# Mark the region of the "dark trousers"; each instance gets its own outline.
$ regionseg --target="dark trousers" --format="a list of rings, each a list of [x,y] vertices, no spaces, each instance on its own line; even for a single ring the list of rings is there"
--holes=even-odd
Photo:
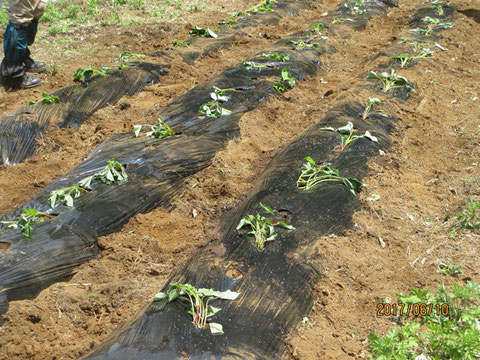
[[[30,61],[30,53],[28,46],[33,44],[34,42],[38,27],[38,19],[34,19],[26,26],[24,26],[10,22],[7,26],[4,36],[4,58],[0,67],[0,72],[4,79],[5,80],[23,78],[25,71],[27,61]]]

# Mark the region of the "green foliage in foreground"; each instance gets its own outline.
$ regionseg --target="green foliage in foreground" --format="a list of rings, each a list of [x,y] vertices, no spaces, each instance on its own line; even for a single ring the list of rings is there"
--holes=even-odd
[[[426,288],[421,289],[415,288],[408,294],[397,294],[398,303],[411,304],[428,304],[434,304],[434,309],[430,315],[415,317],[408,317],[400,318],[406,323],[392,329],[384,336],[373,334],[369,336],[371,359],[378,360],[412,360],[416,359],[431,360],[471,360],[480,359],[480,282],[468,282],[466,286],[461,286],[453,284],[449,292],[444,285],[440,285],[435,294]],[[447,304],[449,311],[447,317],[436,313],[435,304]]]

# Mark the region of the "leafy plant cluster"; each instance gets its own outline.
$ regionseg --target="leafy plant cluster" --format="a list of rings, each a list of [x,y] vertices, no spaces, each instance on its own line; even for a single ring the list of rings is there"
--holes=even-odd
[[[367,120],[370,115],[373,108],[381,103],[380,99],[376,98],[373,98],[369,97],[366,102],[365,107],[362,113],[362,118],[363,120]],[[384,114],[381,110],[376,113],[386,117],[388,116]]]
[[[190,42],[186,41],[185,41],[174,40],[171,42],[174,47],[188,47],[190,46]]]
[[[296,82],[295,78],[292,76],[291,72],[287,69],[282,69],[281,74],[281,78],[275,82],[274,81],[273,88],[279,93],[283,93],[287,91],[288,89],[292,89],[295,86]]]
[[[264,53],[260,56],[263,58],[271,60],[278,62],[288,62],[290,59],[289,55],[284,54],[280,54],[276,52],[271,52],[273,53]]]
[[[230,92],[236,92],[237,90],[233,88],[221,89],[215,86],[212,87],[214,91],[210,93],[210,96],[213,101],[208,102],[201,105],[198,111],[200,115],[202,115],[211,118],[218,118],[222,116],[226,116],[231,114],[231,111],[222,107],[221,104],[227,102],[230,98],[226,95]]]
[[[398,55],[392,56],[392,59],[399,61],[402,68],[409,65],[411,63],[416,60],[429,57],[433,57],[434,53],[430,50],[429,45],[422,42],[414,41],[407,42],[413,47],[413,51],[415,54],[411,56],[407,53],[403,53]],[[401,43],[406,42],[406,40],[402,40]]]
[[[200,37],[206,37],[217,38],[218,36],[216,33],[209,28],[203,28],[196,26],[189,32],[191,34],[189,35]]]
[[[49,95],[45,92],[42,92],[42,99],[39,101],[29,101],[28,104],[29,106],[33,106],[37,104],[49,105],[59,103],[60,101],[60,97],[58,96],[53,95]]]
[[[348,178],[339,176],[339,170],[328,165],[321,165],[316,163],[310,156],[304,158],[307,162],[303,164],[300,175],[297,181],[297,188],[300,190],[307,191],[319,185],[320,183],[331,182],[339,183],[345,185],[352,194],[356,195],[360,190],[362,183],[357,178],[353,177]]]
[[[156,126],[150,126],[150,131],[145,134],[146,138],[152,136],[158,139],[161,139],[172,136],[175,136],[175,133],[172,128],[161,119],[159,117],[158,121],[157,119],[158,123]],[[135,137],[138,137],[143,127],[143,125],[134,125],[133,130],[134,128],[134,133]]]
[[[411,30],[412,32],[423,35],[425,37],[429,37],[431,36],[433,31],[435,30],[442,29],[448,29],[453,27],[453,24],[449,22],[443,22],[439,19],[437,18],[427,17],[429,16],[422,18],[423,23],[424,21],[428,25],[424,28],[416,28]]]
[[[28,238],[31,238],[33,231],[33,224],[37,222],[42,222],[44,217],[48,217],[52,216],[46,213],[42,212],[35,209],[25,209],[18,220],[12,221],[2,221],[1,223],[5,225],[7,228],[18,229],[20,228],[23,235]]]
[[[321,47],[321,45],[316,43],[312,43],[312,41],[323,35],[325,27],[323,23],[315,23],[311,25],[310,31],[307,31],[306,38],[297,40],[290,40],[286,43],[292,45],[296,51],[302,51],[306,49],[311,49]]]
[[[80,68],[78,69],[73,76],[73,81],[78,82],[85,83],[89,81],[92,77],[94,75],[106,76],[110,70],[110,68],[105,66],[100,68],[96,69],[90,65],[85,68],[86,69]]]
[[[52,191],[49,198],[49,204],[52,209],[56,207],[58,204],[63,203],[69,207],[73,207],[74,199],[79,197],[84,192],[91,190],[91,182],[98,180],[108,185],[119,184],[128,181],[128,176],[124,167],[116,159],[110,159],[105,168],[91,176],[85,178],[72,186]]]
[[[465,229],[475,231],[480,229],[480,201],[475,201],[472,199],[470,199],[466,207],[462,212],[457,218],[458,225]]]
[[[398,303],[409,304],[427,304],[427,309],[431,303],[434,308],[430,315],[415,317],[402,316],[399,321],[401,325],[392,329],[384,336],[373,334],[369,335],[370,349],[372,355],[371,359],[382,360],[397,359],[401,360],[420,359],[441,360],[445,359],[460,360],[472,360],[480,358],[480,283],[470,281],[464,286],[453,284],[449,292],[444,285],[440,285],[435,293],[426,288],[421,289],[415,288],[408,294],[397,294]],[[435,304],[446,304],[448,308],[448,314],[437,313]]]
[[[257,213],[256,215],[247,215],[243,217],[235,229],[238,231],[246,226],[250,231],[246,234],[254,236],[256,246],[259,250],[263,250],[266,242],[273,241],[278,235],[275,230],[275,227],[278,226],[285,228],[289,230],[295,230],[295,226],[289,225],[282,221],[274,222],[261,214]],[[269,207],[261,203],[260,204],[261,208],[269,215],[275,216],[275,211]]]
[[[352,22],[356,21],[350,18],[336,17],[332,20],[332,24],[334,24],[346,22],[350,21],[351,22]]]
[[[168,292],[159,292],[153,297],[153,302],[170,303],[177,302],[185,309],[192,319],[193,326],[202,329],[209,328],[212,334],[218,335],[223,333],[223,326],[219,323],[211,322],[209,319],[222,310],[209,303],[214,300],[236,300],[240,294],[229,290],[223,292],[210,289],[201,288],[199,289],[189,284],[176,283],[170,284]]]
[[[355,0],[351,2],[346,2],[344,5],[350,12],[353,15],[361,15],[365,13],[366,13],[365,2],[365,0]]]
[[[346,125],[338,128],[328,127],[321,128],[321,130],[331,131],[337,133],[341,139],[340,150],[343,151],[351,144],[355,141],[361,138],[364,138],[374,142],[378,143],[378,139],[374,136],[367,130],[364,135],[354,135],[354,130],[352,122],[348,122]]]
[[[394,69],[391,69],[390,73],[386,72],[383,72],[379,74],[375,73],[377,72],[370,71],[367,76],[366,80],[371,80],[379,82],[382,84],[382,90],[385,94],[393,89],[400,88],[404,89],[409,92],[414,90],[413,86],[409,82],[406,78],[397,74]]]
[[[129,51],[124,51],[114,60],[117,62],[124,63],[134,59],[146,58],[146,56],[142,54],[136,54]]]

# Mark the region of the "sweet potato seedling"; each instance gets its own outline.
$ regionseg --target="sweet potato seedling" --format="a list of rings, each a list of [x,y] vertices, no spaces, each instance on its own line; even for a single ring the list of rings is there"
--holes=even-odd
[[[222,20],[217,23],[220,25],[233,26],[237,24],[239,19],[237,18],[238,19],[234,19]]]
[[[364,135],[354,135],[354,128],[352,122],[348,122],[346,125],[338,128],[328,127],[320,128],[323,130],[335,132],[340,136],[341,140],[340,150],[343,151],[351,144],[355,141],[360,138],[365,138],[371,141],[378,143],[378,138],[372,135],[367,130]]]
[[[276,91],[280,93],[282,93],[294,87],[296,83],[296,81],[294,77],[293,77],[288,69],[282,69],[281,75],[281,79],[277,80],[279,81],[274,82],[273,86]]]
[[[364,110],[362,114],[362,119],[365,120],[368,118],[373,107],[374,106],[378,105],[382,102],[377,98],[370,98],[370,96],[367,100]]]
[[[256,69],[265,68],[269,67],[269,65],[257,63],[253,61],[244,61],[243,64],[246,70]]]
[[[159,118],[158,120],[158,124],[155,126],[150,126],[151,131],[148,132],[144,135],[147,137],[153,136],[158,139],[161,139],[167,137],[176,135],[175,134],[175,133],[168,124],[166,124],[163,120]],[[143,127],[143,125],[134,125],[133,130],[134,128],[134,133],[135,137],[138,137]]]
[[[353,15],[361,15],[365,13],[366,11],[365,7],[364,0],[355,0],[354,2],[350,3],[348,2],[344,4],[345,7],[349,9],[350,13]]]
[[[190,45],[191,44],[187,41],[184,41],[174,40],[170,43],[175,47],[189,47]]]
[[[273,5],[275,1],[276,0],[263,0],[257,5],[245,11],[248,13],[255,13],[272,11],[273,9]]]
[[[287,62],[291,59],[290,58],[288,55],[284,54],[280,54],[276,52],[272,52],[274,53],[267,53],[269,54],[264,53],[260,56],[263,58],[269,59],[278,62]]]
[[[391,73],[385,72],[380,73],[380,75],[372,71],[369,72],[366,79],[380,82],[382,85],[382,90],[384,93],[388,92],[393,89],[398,88],[403,88],[408,91],[414,91],[414,89],[406,78],[397,74],[393,68],[390,72]]]
[[[310,157],[304,158],[307,162],[303,164],[300,175],[297,181],[297,187],[299,190],[306,191],[311,189],[323,182],[334,182],[342,184],[346,186],[352,194],[356,195],[363,184],[359,180],[354,177],[347,178],[339,176],[339,170],[327,165],[319,165]]]
[[[228,88],[222,89],[215,86],[212,87],[214,91],[210,93],[210,97],[215,101],[222,102],[227,102],[230,98],[226,95],[231,92],[237,92],[238,90],[234,88]]]
[[[147,58],[146,57],[146,55],[140,54],[131,53],[130,51],[124,51],[114,60],[117,62],[127,62],[133,59]]]
[[[299,40],[291,40],[286,43],[289,44],[293,45],[295,50],[298,51],[303,51],[301,50],[316,48],[321,47],[321,45],[319,44],[311,43],[309,42],[313,39],[303,39]]]
[[[53,95],[49,95],[45,92],[42,92],[42,99],[39,101],[30,101],[28,104],[29,106],[33,106],[37,104],[49,105],[57,103],[61,102],[60,101],[60,97],[58,96]]]
[[[161,292],[157,293],[153,298],[153,302],[163,302],[164,304],[176,301],[180,303],[187,311],[191,317],[193,326],[202,329],[209,328],[212,334],[217,335],[223,334],[223,327],[221,324],[209,321],[209,319],[222,310],[209,304],[211,300],[236,300],[240,294],[229,290],[225,291],[218,291],[211,289],[197,288],[189,284],[174,283],[169,286],[167,293]]]
[[[81,194],[90,190],[92,181],[98,180],[108,185],[119,184],[128,181],[128,175],[124,167],[116,160],[112,158],[107,163],[106,167],[93,175],[80,180],[77,184],[50,192],[49,203],[52,210],[57,204],[62,203],[69,207],[73,207],[74,199],[80,197]]]
[[[72,79],[76,82],[80,82],[84,83],[90,80],[92,76],[96,74],[102,76],[106,76],[109,71],[109,67],[100,67],[99,69],[95,69],[90,65],[85,69],[79,68],[75,73]]]
[[[210,118],[218,118],[222,116],[226,116],[231,114],[232,112],[229,110],[222,107],[221,106],[220,102],[216,101],[212,101],[214,102],[208,102],[201,105],[198,111],[199,113],[200,114]]]
[[[350,18],[337,17],[332,20],[332,24],[334,24],[346,22],[351,21],[349,22],[353,22],[356,21]]]
[[[421,34],[426,37],[432,36],[431,35],[432,31],[436,30],[437,29],[445,29],[452,28],[454,24],[447,22],[443,22],[439,19],[430,17],[425,17],[421,19],[423,20],[422,21],[428,24],[426,28],[416,28],[411,30],[412,32]]]
[[[44,217],[48,217],[52,216],[46,213],[42,212],[35,209],[25,209],[17,221],[1,221],[2,225],[3,224],[8,228],[18,229],[19,227],[22,231],[21,232],[25,237],[30,238],[33,233],[33,224],[37,222],[42,222]]]
[[[273,223],[272,221],[259,213],[255,215],[245,215],[239,223],[236,228],[237,232],[245,226],[250,228],[250,231],[246,234],[253,235],[255,240],[255,244],[259,250],[263,250],[266,242],[273,241],[278,235],[275,231],[275,226],[279,226],[285,228],[289,230],[295,230],[295,226],[289,225],[282,221]],[[260,203],[260,205],[265,212],[270,215],[275,215],[275,212],[269,207]]]
[[[399,61],[402,68],[408,65],[412,61],[419,59],[433,56],[433,52],[428,48],[422,47],[420,50],[420,47],[415,46],[414,49],[418,49],[419,50],[417,54],[418,55],[410,56],[406,53],[393,56],[392,55],[392,59],[397,60]]]
[[[322,23],[315,23],[311,25],[311,29],[314,34],[318,35],[322,35],[324,31],[324,24]]]
[[[209,28],[201,28],[197,26],[195,26],[195,28],[190,31],[190,35],[200,37],[209,37],[216,38],[219,36]]]

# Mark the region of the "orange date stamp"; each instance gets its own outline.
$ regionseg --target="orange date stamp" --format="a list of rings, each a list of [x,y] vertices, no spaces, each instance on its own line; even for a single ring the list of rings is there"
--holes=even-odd
[[[385,316],[429,316],[433,315],[440,316],[449,316],[449,304],[438,304],[430,303],[432,304],[420,303],[411,304],[395,303],[379,303],[375,305],[377,310],[376,316],[380,317]]]

